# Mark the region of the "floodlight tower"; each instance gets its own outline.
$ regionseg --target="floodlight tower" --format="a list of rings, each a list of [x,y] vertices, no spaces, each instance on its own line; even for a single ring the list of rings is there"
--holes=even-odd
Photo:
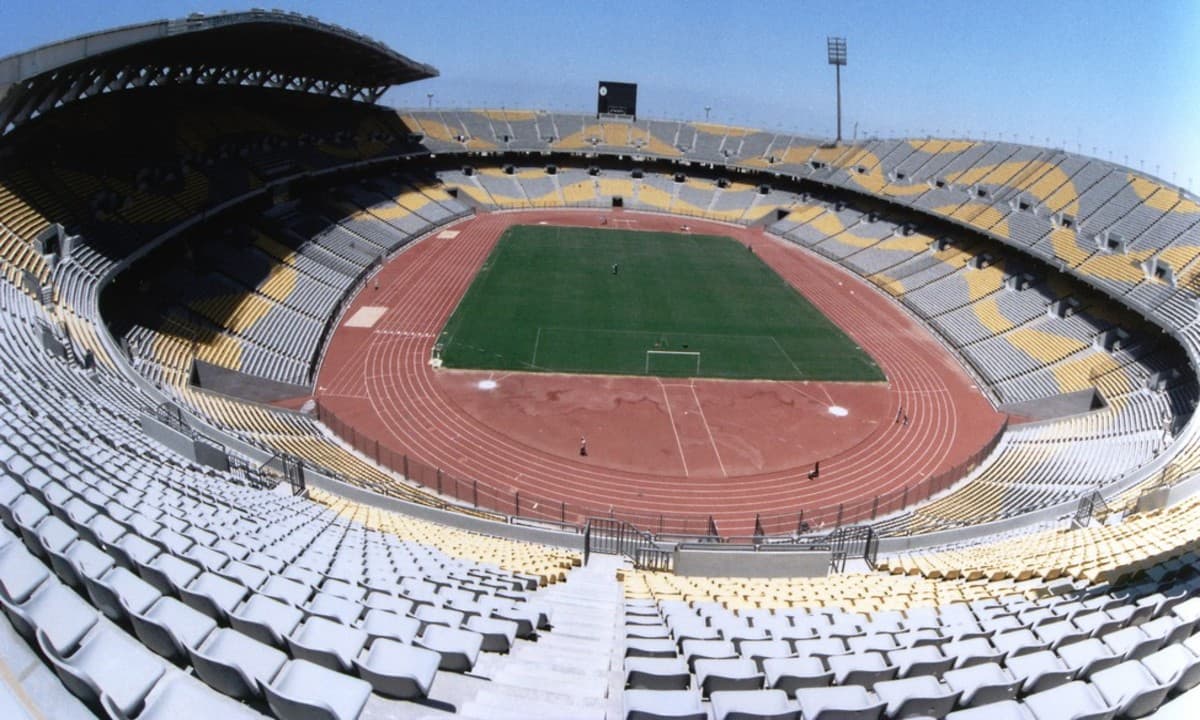
[[[842,142],[841,116],[840,67],[847,65],[847,56],[846,41],[844,37],[827,37],[828,64],[835,66],[837,94],[837,130],[835,143]]]

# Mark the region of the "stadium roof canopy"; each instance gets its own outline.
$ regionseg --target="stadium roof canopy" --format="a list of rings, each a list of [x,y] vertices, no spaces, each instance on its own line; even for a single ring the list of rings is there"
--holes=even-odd
[[[214,15],[193,14],[184,19],[159,21],[122,27],[73,38],[0,59],[0,135],[48,111],[91,96],[135,88],[169,85],[237,85],[282,89],[373,102],[391,86],[437,76],[437,69],[414,61],[361,34],[295,13],[256,10]]]

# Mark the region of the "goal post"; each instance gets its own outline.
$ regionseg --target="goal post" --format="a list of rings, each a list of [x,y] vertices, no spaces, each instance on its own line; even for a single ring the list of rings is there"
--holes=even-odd
[[[696,376],[700,375],[701,359],[701,352],[695,351],[651,350],[646,350],[645,375],[660,374],[678,376]]]

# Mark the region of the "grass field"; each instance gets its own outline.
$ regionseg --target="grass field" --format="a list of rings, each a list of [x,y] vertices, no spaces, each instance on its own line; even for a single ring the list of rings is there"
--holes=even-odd
[[[443,365],[458,368],[747,379],[877,381],[885,379],[878,366],[854,342],[743,245],[727,237],[547,226],[514,226],[501,237],[439,337]]]

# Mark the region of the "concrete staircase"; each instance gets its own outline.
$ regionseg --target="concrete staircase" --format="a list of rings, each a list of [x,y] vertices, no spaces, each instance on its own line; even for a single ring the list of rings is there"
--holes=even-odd
[[[439,672],[431,699],[441,698],[458,709],[453,717],[463,720],[498,720],[538,718],[569,718],[581,720],[601,720],[620,717],[622,708],[623,666],[623,592],[614,575],[625,562],[621,557],[592,555],[590,565],[570,571],[566,580],[536,593],[536,602],[550,609],[552,630],[541,632],[535,642],[519,640],[508,655],[484,654],[469,678]],[[451,716],[425,708],[426,713],[398,713],[431,719]]]

